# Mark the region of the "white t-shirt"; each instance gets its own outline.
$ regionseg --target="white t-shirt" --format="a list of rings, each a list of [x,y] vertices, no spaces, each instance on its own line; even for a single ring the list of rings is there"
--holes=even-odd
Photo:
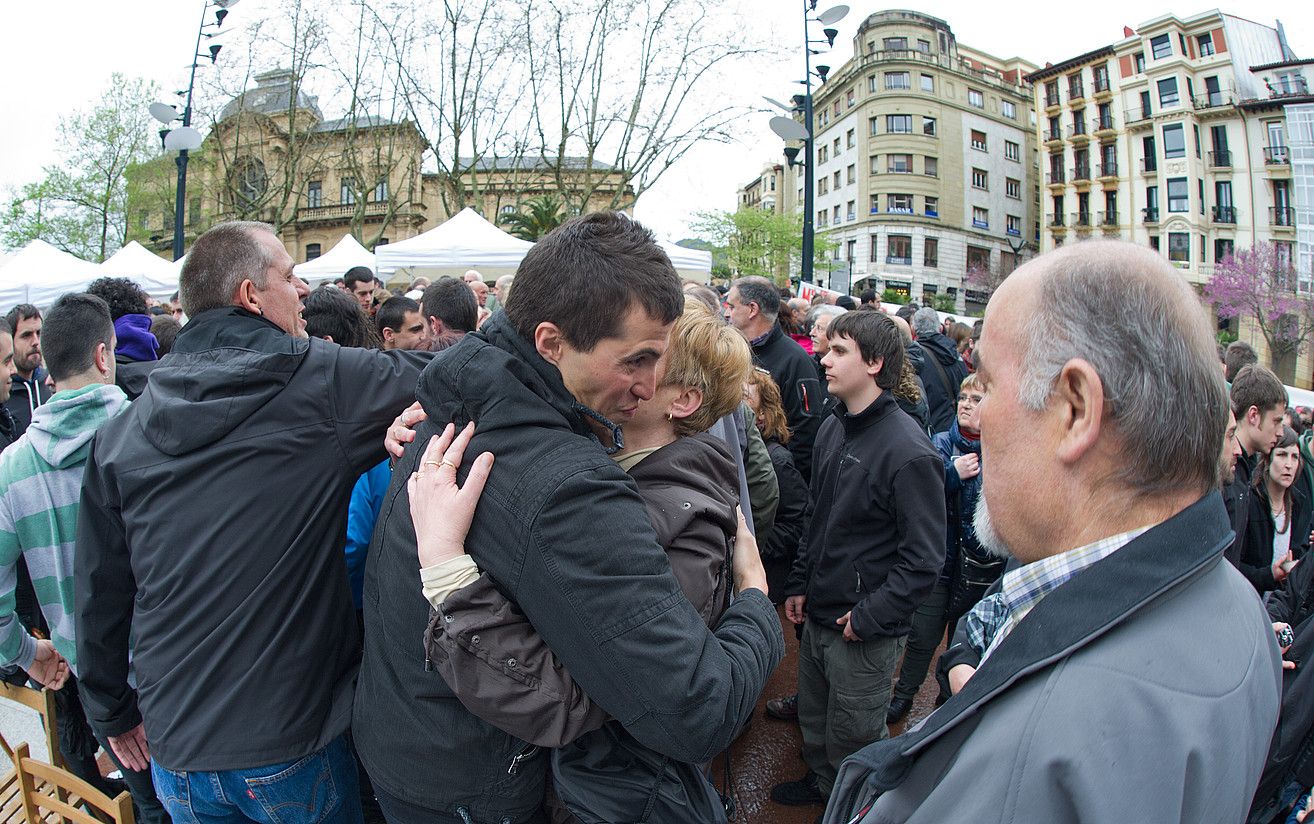
[[[1287,524],[1287,529],[1281,533],[1276,530],[1276,520],[1273,544],[1273,563],[1275,563],[1286,555],[1290,549],[1291,527],[1289,521]]]

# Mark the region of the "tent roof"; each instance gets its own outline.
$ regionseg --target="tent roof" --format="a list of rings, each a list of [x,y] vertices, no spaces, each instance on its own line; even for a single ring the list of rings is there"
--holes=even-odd
[[[696,272],[705,274],[710,273],[712,264],[712,256],[710,252],[683,247],[669,241],[660,241],[659,244],[669,257],[674,268],[682,272]]]
[[[375,266],[375,256],[362,246],[349,232],[329,251],[317,258],[294,267],[295,274],[304,280],[316,278],[340,277],[353,267],[364,266],[373,270]]]
[[[441,267],[490,268],[515,268],[533,244],[515,237],[499,229],[468,207],[432,230],[405,240],[376,247],[375,253],[376,267],[379,274],[388,275],[401,268],[437,268]]]
[[[164,259],[144,248],[137,241],[131,241],[99,266],[98,276],[127,277],[135,281],[152,297],[167,299],[178,289],[180,267],[175,262]]]
[[[30,303],[47,307],[64,293],[83,288],[99,275],[99,266],[57,249],[44,241],[36,239],[7,259],[0,269],[0,306],[8,307],[20,303]]]

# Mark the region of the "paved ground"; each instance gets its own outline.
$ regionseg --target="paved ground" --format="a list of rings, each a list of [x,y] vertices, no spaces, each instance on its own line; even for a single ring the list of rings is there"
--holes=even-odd
[[[28,743],[32,756],[44,761],[48,759],[44,735],[41,729],[40,717],[37,712],[4,699],[0,704],[0,732],[12,748],[23,742]],[[0,750],[0,772],[9,769],[12,763]]]
[[[800,756],[801,739],[797,724],[775,720],[764,714],[765,700],[796,691],[798,645],[792,625],[785,621],[782,610],[781,619],[786,642],[786,657],[769,681],[751,725],[735,744],[731,752],[731,769],[738,811],[734,824],[812,824],[823,811],[823,807],[786,807],[772,802],[769,797],[770,788],[780,781],[798,779],[807,770]],[[932,712],[937,689],[934,678],[929,675],[915,699],[913,708],[903,723],[891,727],[891,735],[901,733],[907,725],[914,724]],[[716,787],[722,788],[724,760],[718,757],[713,770]]]

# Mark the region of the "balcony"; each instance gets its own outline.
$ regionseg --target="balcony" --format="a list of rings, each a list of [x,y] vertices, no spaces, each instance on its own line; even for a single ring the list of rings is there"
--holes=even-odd
[[[1082,164],[1074,167],[1072,174],[1072,179],[1074,183],[1086,181],[1087,183],[1090,179],[1090,169],[1089,164]]]
[[[1104,94],[1112,92],[1109,79],[1107,75],[1101,76],[1097,74],[1094,79],[1094,93],[1098,95]]]
[[[1212,222],[1220,224],[1236,224],[1236,211],[1234,207],[1228,206],[1215,206],[1212,210]]]
[[[974,217],[972,221],[973,227],[979,229],[989,229],[989,221]]]
[[[1087,131],[1085,119],[1076,122],[1067,129],[1068,138],[1075,143],[1080,143],[1089,142],[1090,137]]]
[[[1266,146],[1263,151],[1266,165],[1290,165],[1290,151],[1288,146]]]
[[[1090,228],[1091,224],[1091,212],[1077,212],[1071,214],[1071,225],[1078,228]]]
[[[1010,236],[1017,237],[1021,237],[1021,232],[1020,228],[1012,227],[1011,226],[1006,229],[1006,234]]]
[[[1278,206],[1276,207],[1270,207],[1270,224],[1275,227],[1295,227],[1295,208],[1287,206]]]
[[[1060,213],[1056,214],[1050,214],[1046,225],[1051,228],[1061,228],[1065,227],[1064,219],[1064,215]]]
[[[1218,169],[1231,169],[1233,164],[1231,152],[1227,150],[1219,150],[1208,152],[1208,167]]]
[[[1048,144],[1058,142],[1062,142],[1064,138],[1061,129],[1052,128],[1043,133],[1044,141]]]
[[[1078,83],[1069,87],[1069,104],[1074,106],[1079,105],[1084,102],[1085,95],[1084,90],[1084,84]]]
[[[1143,215],[1143,222],[1149,224],[1159,222],[1159,211],[1157,207],[1148,207],[1142,209]]]
[[[298,224],[347,222],[357,215],[358,211],[366,217],[386,216],[391,205],[386,201],[382,202],[369,201],[363,204],[345,204],[324,206],[302,207],[297,210],[296,220]]]
[[[1134,107],[1125,111],[1125,118],[1124,122],[1130,127],[1142,126],[1149,127],[1152,112],[1140,107]]]
[[[1230,93],[1220,92],[1212,92],[1196,96],[1193,100],[1193,106],[1196,111],[1225,107],[1230,107],[1233,103],[1233,99]]]
[[[1107,162],[1100,165],[1099,177],[1104,178],[1117,178],[1119,173],[1118,170],[1118,165],[1115,160],[1114,162]]]
[[[1157,175],[1157,158],[1142,158],[1140,166],[1142,173],[1149,175]]]
[[[1119,216],[1117,210],[1105,211],[1099,213],[1099,225],[1103,228],[1117,228],[1119,224]]]
[[[1046,94],[1045,99],[1045,106],[1048,108],[1057,107],[1061,105],[1060,95],[1056,92]]]
[[[886,264],[912,266],[912,260],[911,255],[902,256],[898,255],[887,255],[885,260]]]
[[[1050,186],[1063,185],[1066,179],[1063,171],[1059,170],[1050,173],[1046,175],[1046,185]]]
[[[1115,127],[1111,114],[1105,114],[1098,117],[1095,126],[1096,133],[1114,131]]]

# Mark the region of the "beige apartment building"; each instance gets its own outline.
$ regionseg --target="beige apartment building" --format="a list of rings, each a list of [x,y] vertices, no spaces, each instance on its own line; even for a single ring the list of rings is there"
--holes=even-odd
[[[1190,17],[1163,15],[1125,32],[1120,41],[1031,73],[1044,184],[1044,214],[1040,250],[1093,236],[1116,237],[1154,247],[1200,288],[1212,275],[1215,264],[1237,250],[1270,240],[1299,268],[1306,286],[1310,283],[1308,238],[1297,251],[1297,194],[1287,122],[1288,108],[1311,101],[1303,70],[1310,61],[1295,60],[1278,29],[1214,10]],[[1311,367],[1308,355],[1279,369],[1286,381],[1309,387]],[[1233,325],[1234,331],[1263,351],[1263,337],[1247,324]]]
[[[763,209],[779,215],[789,214],[798,210],[798,204],[794,198],[796,172],[801,171],[801,167],[794,170],[788,170],[781,164],[767,163],[756,177],[737,192],[737,200],[739,208]]]
[[[929,304],[939,296],[951,296],[956,312],[981,310],[985,297],[965,282],[968,267],[1009,272],[1037,237],[1037,178],[1032,93],[1025,77],[1038,67],[1020,58],[1001,59],[959,43],[947,22],[919,12],[894,10],[872,13],[857,27],[853,58],[834,70],[814,94],[816,228],[838,244],[834,256],[850,263],[853,289],[893,290]],[[826,273],[818,271],[818,284],[825,286]]]

